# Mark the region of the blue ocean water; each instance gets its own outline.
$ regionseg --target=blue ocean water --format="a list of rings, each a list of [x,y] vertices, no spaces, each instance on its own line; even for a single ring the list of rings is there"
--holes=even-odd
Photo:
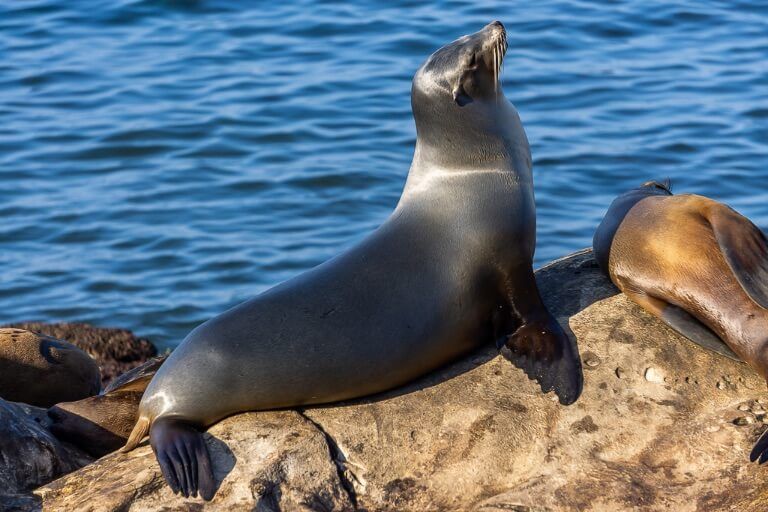
[[[316,0],[284,2],[18,0],[0,4],[0,322],[28,320],[77,321],[129,328],[167,348],[175,345],[199,322],[336,254],[376,227],[397,203],[411,159],[415,133],[409,103],[410,77],[434,49],[497,18],[507,24],[509,45],[502,87],[520,112],[533,148],[538,213],[537,265],[590,244],[592,233],[613,196],[648,179],[670,177],[676,190],[710,195],[735,207],[765,229],[768,225],[768,4],[762,0],[539,1],[535,2],[450,1],[438,2],[375,0],[342,4]]]

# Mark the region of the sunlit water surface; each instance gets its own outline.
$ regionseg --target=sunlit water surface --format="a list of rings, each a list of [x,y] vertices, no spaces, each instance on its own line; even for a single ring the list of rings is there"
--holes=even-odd
[[[282,2],[199,2],[28,0],[0,3],[0,269],[0,320],[84,321],[128,328],[172,348],[199,322],[340,252],[380,224],[397,202],[412,155],[415,136],[409,101],[410,78],[423,60],[439,46],[498,18],[508,25],[509,47],[503,78],[503,89],[519,110],[532,145],[538,212],[537,266],[586,245],[613,196],[650,178],[671,178],[676,190],[706,194],[728,203],[766,229],[768,219],[768,3],[762,1],[500,2],[357,2],[342,6],[320,1]]]

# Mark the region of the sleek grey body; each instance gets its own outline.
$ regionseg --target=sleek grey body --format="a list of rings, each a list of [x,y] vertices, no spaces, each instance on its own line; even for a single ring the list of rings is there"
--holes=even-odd
[[[366,395],[401,385],[456,358],[483,343],[493,342],[493,311],[509,306],[505,283],[514,284],[519,269],[530,274],[535,240],[535,213],[528,144],[514,108],[505,101],[502,108],[508,120],[506,137],[514,144],[507,169],[481,170],[444,169],[420,158],[419,146],[401,202],[387,221],[359,244],[339,256],[248,301],[202,324],[174,351],[148,387],[143,401],[156,417],[170,414],[206,426],[234,412],[327,402]]]
[[[578,352],[540,300],[531,266],[535,243],[535,211],[529,145],[516,110],[503,96],[497,81],[507,36],[502,25],[496,21],[477,33],[460,39],[434,53],[413,77],[412,104],[417,130],[417,141],[411,169],[400,201],[390,218],[359,244],[331,260],[212,319],[195,329],[170,356],[147,388],[140,407],[140,418],[125,448],[132,449],[147,432],[169,485],[187,495],[197,493],[198,485],[206,500],[214,494],[209,460],[197,430],[236,412],[325,403],[367,395],[396,387],[440,367],[484,343],[496,341],[505,355],[539,381],[544,391],[555,389],[563,403],[573,403],[582,389]]]

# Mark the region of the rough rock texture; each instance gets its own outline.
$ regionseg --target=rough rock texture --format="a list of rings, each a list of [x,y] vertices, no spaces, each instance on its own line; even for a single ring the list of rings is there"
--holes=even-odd
[[[61,443],[47,431],[48,420],[45,409],[7,401],[0,399],[0,510],[27,509],[37,500],[27,492],[64,474],[79,468],[92,461],[87,455],[68,445]]]
[[[252,413],[231,418],[210,429],[217,478],[224,480],[209,510],[469,510],[489,511],[604,510],[768,510],[768,469],[748,463],[747,455],[765,420],[766,384],[745,365],[703,350],[679,336],[627,300],[599,273],[590,253],[579,253],[540,270],[537,275],[550,310],[577,336],[585,374],[584,394],[575,405],[564,408],[490,348],[404,388],[366,401],[296,412]],[[151,451],[146,445],[129,454],[113,454],[38,490],[48,510],[185,510],[201,501],[174,497],[162,482]]]
[[[353,504],[329,455],[329,448],[325,436],[308,420],[295,411],[241,414],[211,427],[207,443],[213,458],[216,480],[224,479],[217,493],[216,502],[219,510],[297,511],[302,510],[353,510]],[[59,480],[40,490],[39,494],[44,497],[45,510],[165,510],[170,509],[187,510],[191,504],[203,501],[175,497],[163,480],[149,448],[143,447],[127,454],[112,454],[84,468],[78,473]]]
[[[106,328],[97,327],[84,323],[60,323],[22,322],[6,326],[37,332],[67,341],[80,348],[96,359],[99,364],[102,376],[102,387],[106,386],[113,378],[141,364],[157,354],[157,348],[148,340],[134,336],[132,332],[124,329]]]

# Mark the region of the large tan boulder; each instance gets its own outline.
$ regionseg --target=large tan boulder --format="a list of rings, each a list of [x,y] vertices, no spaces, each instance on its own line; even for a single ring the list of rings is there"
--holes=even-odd
[[[590,253],[579,253],[541,269],[537,275],[551,312],[576,336],[584,365],[585,393],[575,405],[564,408],[490,348],[395,392],[360,402],[308,410],[242,414],[212,427],[208,440],[221,486],[208,510],[476,510],[480,511],[611,510],[768,510],[768,469],[748,463],[749,448],[763,429],[766,384],[745,365],[700,349],[630,303],[599,273]],[[175,497],[163,483],[151,450],[145,445],[129,454],[113,454],[37,490],[47,510],[186,510],[202,501]]]

